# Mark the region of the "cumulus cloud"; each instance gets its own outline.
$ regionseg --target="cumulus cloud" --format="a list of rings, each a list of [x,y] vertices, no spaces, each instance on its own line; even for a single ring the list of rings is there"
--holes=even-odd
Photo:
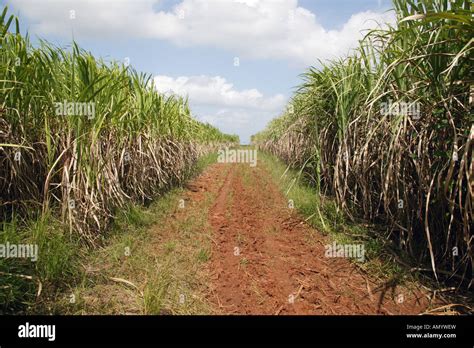
[[[266,111],[251,110],[236,108],[220,108],[208,110],[195,107],[194,110],[197,110],[198,114],[198,119],[203,122],[207,122],[217,127],[227,134],[238,134],[242,144],[249,144],[251,135],[264,128],[267,123],[276,115],[272,112]]]
[[[317,59],[334,58],[348,52],[362,35],[361,31],[376,27],[378,23],[393,22],[393,14],[368,11],[355,14],[338,30],[327,30],[318,21],[315,14],[298,5],[298,0],[183,0],[168,10],[156,10],[162,3],[158,0],[31,0],[9,0],[10,4],[23,15],[31,19],[33,31],[39,34],[53,34],[70,36],[72,29],[77,37],[86,37],[153,38],[165,40],[180,46],[201,46],[216,47],[228,50],[237,56],[267,59],[286,59],[303,65],[314,64]],[[75,18],[71,18],[72,10]]]
[[[184,97],[189,97],[190,102],[194,104],[215,106],[222,107],[234,107],[249,109],[269,111],[277,111],[282,109],[286,101],[285,95],[277,94],[266,98],[261,92],[256,89],[251,89],[237,90],[232,83],[228,82],[225,78],[218,76],[209,76],[203,75],[186,77],[188,76],[183,76],[175,78],[167,76],[159,75],[154,77],[154,83],[155,87],[159,92],[166,93],[172,93],[180,95]]]
[[[288,98],[281,94],[266,96],[256,89],[238,89],[230,82],[220,76],[209,76],[205,75],[173,77],[160,75],[153,78],[154,86],[159,92],[167,94],[177,94],[188,98],[194,117],[200,121],[210,123],[225,132],[239,135],[243,143],[248,143],[251,135],[263,127],[283,109]]]
[[[179,0],[171,7],[164,7],[170,3],[160,0],[6,0],[12,9],[22,17],[29,18],[29,31],[42,36],[56,35],[70,38],[72,32],[77,39],[117,40],[150,39],[162,40],[180,47],[203,47],[228,51],[235,57],[268,60],[284,60],[302,67],[314,64],[319,60],[335,58],[345,54],[356,45],[364,30],[375,28],[382,23],[395,21],[392,14],[370,11],[355,13],[338,29],[327,30],[317,19],[317,14],[299,5],[297,0]],[[270,119],[280,113],[288,98],[281,94],[265,95],[256,88],[240,89],[223,77],[203,75],[172,77],[159,74],[153,81],[157,90],[163,93],[171,92],[188,97],[194,114],[202,121],[206,121],[230,133],[238,133],[244,142],[248,142],[250,135],[263,128]]]

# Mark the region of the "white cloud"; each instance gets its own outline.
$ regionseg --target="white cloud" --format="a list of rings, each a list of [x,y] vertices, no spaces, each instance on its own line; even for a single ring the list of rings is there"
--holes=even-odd
[[[273,111],[277,111],[282,109],[286,102],[286,98],[280,93],[270,97],[265,97],[261,92],[256,89],[251,89],[239,90],[235,89],[232,83],[228,82],[225,78],[218,76],[208,76],[204,75],[187,77],[183,76],[175,78],[167,76],[160,75],[154,77],[154,83],[155,87],[159,92],[166,93],[171,92],[185,97],[189,97],[190,102],[194,104],[224,107],[234,107],[258,110]]]
[[[163,10],[163,2],[158,0],[7,0],[14,12],[29,19],[30,31],[41,36],[53,34],[70,38],[72,33],[76,38],[109,39],[121,40],[143,38],[164,40],[181,47],[201,46],[226,50],[234,56],[244,58],[285,60],[303,66],[316,64],[318,59],[336,58],[347,53],[362,36],[361,30],[375,28],[378,23],[393,22],[393,15],[369,11],[356,13],[338,30],[329,30],[323,27],[317,18],[318,13],[314,13],[298,5],[298,0],[182,0],[171,9]],[[225,132],[239,134],[242,141],[247,142],[251,134],[263,128],[268,121],[279,114],[288,99],[282,94],[267,96],[257,89],[239,89],[223,77],[202,75],[174,77],[159,75],[154,78],[155,87],[162,93],[170,91],[183,96],[188,96],[193,112],[200,120],[209,122]]]
[[[357,40],[362,37],[361,30],[374,28],[377,22],[393,21],[393,15],[368,11],[354,14],[340,30],[326,30],[317,20],[315,14],[299,6],[297,0],[183,0],[168,11],[155,11],[153,6],[160,5],[159,0],[26,0],[9,0],[13,7],[32,20],[33,24],[32,29],[39,34],[54,34],[70,36],[72,27],[77,37],[84,37],[154,38],[166,40],[181,46],[190,46],[201,45],[227,49],[237,56],[268,59],[285,59],[302,64],[314,64],[317,59],[333,58],[345,53],[356,44]],[[75,19],[70,18],[70,10],[75,11]]]
[[[224,132],[230,134],[238,134],[242,143],[246,144],[250,142],[250,136],[260,130],[264,128],[267,123],[275,116],[275,112],[243,109],[237,108],[226,108],[210,110],[204,110],[198,107],[192,108],[197,111],[199,115],[198,119],[203,122],[207,122],[217,127]]]
[[[183,76],[179,77],[159,76],[154,76],[154,86],[160,93],[174,93],[188,98],[194,116],[200,121],[210,123],[226,133],[239,134],[242,142],[248,143],[251,135],[264,128],[270,119],[278,115],[285,106],[287,99],[283,94],[277,94],[270,96],[265,96],[257,89],[238,90],[223,77],[201,75],[199,76]]]

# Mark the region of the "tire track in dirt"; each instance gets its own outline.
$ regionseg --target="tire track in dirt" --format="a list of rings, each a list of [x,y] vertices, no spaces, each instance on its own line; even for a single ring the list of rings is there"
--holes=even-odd
[[[210,167],[206,181],[200,184],[217,193],[215,202],[209,213],[209,221],[213,229],[214,244],[209,264],[210,282],[209,300],[215,305],[217,312],[225,314],[417,314],[425,311],[429,304],[426,294],[420,289],[411,290],[392,284],[381,284],[371,279],[350,261],[342,258],[326,258],[324,246],[332,242],[304,223],[294,210],[288,208],[285,198],[264,168],[233,164],[217,164]],[[218,188],[212,187],[218,184],[210,180],[213,172],[227,170],[223,184]]]

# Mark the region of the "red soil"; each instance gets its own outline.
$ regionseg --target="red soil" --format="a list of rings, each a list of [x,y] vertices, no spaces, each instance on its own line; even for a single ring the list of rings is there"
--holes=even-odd
[[[224,314],[416,314],[424,312],[429,305],[429,300],[424,291],[414,286],[399,286],[395,282],[375,280],[373,276],[368,276],[351,261],[345,258],[325,258],[325,245],[331,244],[329,238],[307,225],[294,209],[288,208],[288,203],[268,172],[262,166],[254,167],[242,164],[215,164],[192,183],[189,199],[199,201],[206,191],[216,196],[216,200],[209,213],[209,220],[213,230],[213,248],[209,264],[210,282],[209,300],[215,305],[216,312]]]

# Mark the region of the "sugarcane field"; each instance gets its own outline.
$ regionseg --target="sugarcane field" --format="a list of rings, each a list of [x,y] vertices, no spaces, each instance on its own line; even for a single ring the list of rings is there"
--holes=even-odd
[[[474,4],[465,0],[3,0],[0,9],[0,314],[0,346],[67,344],[77,334],[74,344],[134,344],[158,334],[163,343],[216,344],[252,342],[262,344],[301,344],[303,339],[332,344],[399,344],[473,346],[474,310]],[[224,342],[213,333],[217,327],[226,338]]]

